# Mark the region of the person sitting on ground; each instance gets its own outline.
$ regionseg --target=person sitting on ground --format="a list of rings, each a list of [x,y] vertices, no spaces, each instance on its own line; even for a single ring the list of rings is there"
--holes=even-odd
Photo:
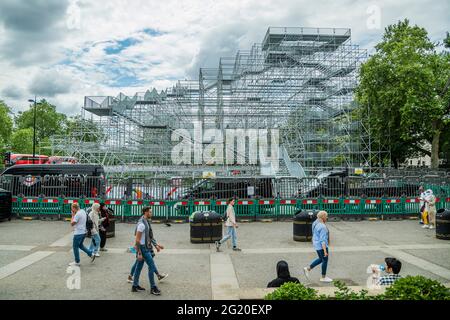
[[[276,269],[277,271],[277,278],[268,283],[267,287],[270,288],[280,287],[282,285],[287,282],[299,283],[298,279],[294,277],[291,277],[290,274],[288,264],[286,261],[282,260],[277,263]]]
[[[380,277],[379,278],[376,283],[378,285],[391,285],[397,280],[402,277],[399,274],[402,265],[400,261],[395,258],[392,258],[389,257],[385,258],[385,271],[387,274]],[[374,274],[377,270],[373,270]]]

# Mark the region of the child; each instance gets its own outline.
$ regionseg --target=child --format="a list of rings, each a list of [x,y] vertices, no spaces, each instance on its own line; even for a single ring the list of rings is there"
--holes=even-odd
[[[399,273],[401,269],[401,262],[395,258],[391,258],[387,257],[386,259],[385,257],[385,271],[387,274],[380,277],[378,275],[375,277],[379,277],[376,283],[376,285],[390,285],[392,284],[401,277]],[[373,269],[374,277],[378,270]]]

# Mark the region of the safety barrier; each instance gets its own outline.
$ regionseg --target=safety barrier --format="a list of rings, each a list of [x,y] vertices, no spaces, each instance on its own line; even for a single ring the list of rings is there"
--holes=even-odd
[[[332,216],[418,216],[421,204],[419,199],[406,197],[396,198],[344,198],[270,199],[237,199],[235,203],[235,211],[238,219],[250,219],[254,220],[291,218],[297,212],[301,210],[325,210]],[[70,217],[72,203],[79,203],[81,208],[86,209],[96,203],[104,201],[107,207],[113,209],[116,219],[127,220],[135,220],[141,216],[143,207],[152,207],[154,219],[165,220],[181,219],[186,221],[191,214],[196,211],[208,211],[213,210],[222,215],[226,212],[227,204],[226,200],[188,200],[174,201],[131,199],[127,200],[119,199],[113,199],[103,200],[95,198],[62,198],[12,197],[13,214],[20,216],[29,216],[59,218]],[[450,208],[450,197],[436,199],[436,208]]]
[[[37,197],[94,198],[117,199],[121,198],[146,200],[159,199],[169,201],[177,200],[182,201],[188,198],[203,199],[236,197],[241,198],[253,197],[266,198],[272,197],[281,199],[298,198],[322,198],[345,197],[349,198],[366,197],[376,198],[387,197],[412,197],[418,194],[419,185],[432,190],[437,197],[445,198],[450,196],[450,171],[447,175],[429,176],[425,175],[368,177],[354,176],[343,177],[339,176],[294,178],[290,177],[239,177],[210,179],[198,178],[112,178],[81,176],[46,176],[42,177],[10,175],[0,175],[0,188],[11,191],[13,195],[25,197]]]

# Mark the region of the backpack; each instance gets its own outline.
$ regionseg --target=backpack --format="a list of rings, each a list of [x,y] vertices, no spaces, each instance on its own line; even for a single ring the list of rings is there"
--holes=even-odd
[[[227,216],[227,212],[226,210],[222,216],[222,220],[225,222],[226,222],[228,218]]]
[[[86,229],[88,232],[92,230],[94,227],[93,221],[91,219],[88,212],[90,212],[90,209],[88,209],[86,213],[87,218],[86,219]]]

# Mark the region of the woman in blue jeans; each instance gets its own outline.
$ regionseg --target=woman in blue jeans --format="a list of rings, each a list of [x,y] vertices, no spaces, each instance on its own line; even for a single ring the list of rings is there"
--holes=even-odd
[[[227,215],[227,221],[226,219],[225,225],[227,228],[227,235],[226,235],[219,241],[215,241],[216,249],[219,253],[220,249],[220,246],[225,242],[231,238],[232,240],[233,251],[241,251],[241,249],[237,247],[237,241],[236,228],[238,228],[238,226],[236,220],[234,209],[235,200],[231,197],[228,201],[228,205],[226,213]]]
[[[100,256],[99,254],[100,244],[101,240],[99,232],[100,232],[99,225],[107,218],[100,218],[100,204],[98,203],[94,203],[91,208],[91,210],[89,214],[89,216],[93,223],[93,228],[91,231],[91,239],[92,237],[91,244],[89,250],[93,252],[97,258]]]
[[[305,275],[309,280],[309,273],[312,269],[322,263],[322,275],[320,281],[323,282],[332,282],[333,280],[326,276],[328,262],[329,252],[329,231],[325,224],[327,220],[327,211],[320,211],[317,215],[317,220],[312,224],[313,240],[312,238],[314,248],[318,254],[318,258],[312,262],[310,266],[304,268]]]

